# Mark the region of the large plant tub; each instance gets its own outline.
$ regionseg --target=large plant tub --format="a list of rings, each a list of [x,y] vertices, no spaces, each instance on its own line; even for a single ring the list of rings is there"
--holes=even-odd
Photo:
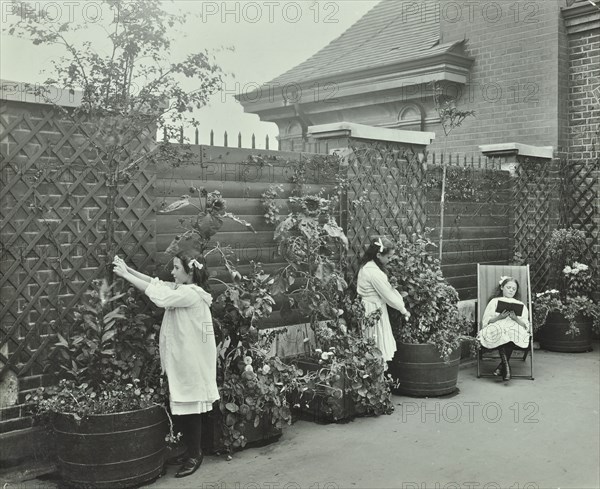
[[[237,447],[233,450],[262,446],[275,442],[281,437],[283,430],[274,426],[271,422],[270,416],[263,416],[258,426],[254,426],[253,420],[249,420],[243,423],[243,426],[238,425],[237,428],[242,433],[246,440],[246,447]],[[205,453],[220,453],[226,451],[223,435],[223,428],[224,418],[219,408],[217,403],[211,412],[205,414],[203,421],[202,448]]]
[[[576,326],[579,330],[579,334],[575,335],[571,334],[569,321],[559,312],[553,312],[548,314],[545,324],[536,334],[536,338],[539,342],[542,349],[558,352],[583,352],[592,351],[592,320],[586,317],[580,315],[576,317]]]
[[[455,349],[451,355],[448,362],[443,361],[436,346],[428,344],[419,344],[397,343],[397,351],[390,365],[390,371],[398,386],[393,389],[393,393],[417,397],[436,397],[453,393],[456,389],[460,359],[460,349]]]
[[[347,421],[354,418],[357,414],[354,401],[346,391],[348,381],[345,375],[340,375],[340,379],[335,382],[331,387],[325,386],[320,387],[315,391],[309,391],[302,393],[297,392],[290,395],[288,401],[295,417],[305,420],[320,423],[327,423]],[[294,361],[298,368],[308,372],[319,371],[322,367],[317,363],[309,359],[298,359]]]
[[[58,414],[54,422],[58,463],[60,474],[65,484],[72,487],[117,489],[136,486],[154,479],[160,475],[163,469],[166,446],[165,438],[168,433],[168,418],[163,408],[158,406],[129,412],[103,415],[92,415],[79,421],[73,415],[65,414]]]

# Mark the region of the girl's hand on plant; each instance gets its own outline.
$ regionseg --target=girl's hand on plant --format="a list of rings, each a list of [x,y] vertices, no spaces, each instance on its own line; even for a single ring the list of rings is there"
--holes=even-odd
[[[124,277],[126,276],[128,272],[127,267],[123,260],[121,260],[117,262],[113,261],[114,268],[113,269],[114,273],[120,277]]]
[[[403,313],[404,319],[408,321],[411,316],[410,312],[409,312],[405,310]]]

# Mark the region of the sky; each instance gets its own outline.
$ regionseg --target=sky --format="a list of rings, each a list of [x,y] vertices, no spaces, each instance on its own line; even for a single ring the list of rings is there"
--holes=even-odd
[[[244,147],[249,147],[251,134],[256,133],[258,147],[263,148],[266,134],[273,142],[278,133],[275,123],[261,122],[256,114],[244,114],[242,106],[234,99],[234,94],[242,93],[270,80],[299,64],[340,35],[377,4],[379,0],[288,0],[227,1],[178,0],[173,2],[164,2],[168,11],[188,13],[189,20],[177,35],[177,41],[170,55],[175,61],[187,53],[203,49],[214,50],[219,65],[228,74],[221,92],[212,97],[208,106],[194,115],[200,122],[200,143],[208,143],[210,130],[215,130],[215,144],[222,145],[223,131],[228,131],[230,145],[237,140],[238,131],[242,133]],[[29,41],[12,37],[2,32],[0,40],[0,79],[20,82],[41,83],[51,75],[51,61],[63,53],[56,46],[35,46]],[[58,22],[79,22],[85,26],[80,39],[92,40],[99,51],[107,50],[106,33],[99,26],[108,19],[108,11],[100,0],[65,0],[61,1],[30,1],[34,12],[45,12]],[[8,1],[0,0],[2,28],[4,28],[24,13],[13,9]]]

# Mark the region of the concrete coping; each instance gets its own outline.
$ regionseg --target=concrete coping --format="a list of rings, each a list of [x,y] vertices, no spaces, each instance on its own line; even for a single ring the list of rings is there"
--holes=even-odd
[[[490,144],[479,146],[479,150],[486,156],[500,156],[513,155],[552,159],[553,157],[553,146],[535,146],[513,142],[511,143]]]
[[[405,143],[425,146],[430,144],[435,137],[435,132],[426,132],[399,130],[347,122],[337,122],[333,123],[311,126],[308,127],[308,135],[316,139],[320,139],[344,136],[348,136],[354,138]]]
[[[54,86],[50,86],[40,83],[19,82],[1,79],[0,82],[0,100],[49,105],[54,104],[65,107],[76,107],[80,105],[83,96],[81,91],[62,88]]]

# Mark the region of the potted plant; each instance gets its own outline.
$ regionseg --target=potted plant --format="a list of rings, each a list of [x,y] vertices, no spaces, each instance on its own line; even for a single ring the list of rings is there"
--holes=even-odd
[[[350,330],[346,325],[348,320],[341,318],[320,323],[316,329],[316,341],[320,347],[296,360],[297,365],[311,374],[306,377],[302,390],[294,392],[293,409],[299,417],[319,422],[335,422],[347,420],[357,416],[389,414],[393,411],[390,388],[391,378],[385,371],[385,364],[381,353],[376,347],[373,339],[365,337],[363,330],[372,326],[378,319],[377,312],[365,318],[363,307],[359,300],[351,301],[347,299],[344,313],[351,325]]]
[[[551,283],[557,287],[535,294],[533,302],[533,319],[534,333],[542,348],[553,351],[566,352],[583,352],[592,350],[592,330],[600,331],[600,305],[593,295],[596,290],[596,279],[591,268],[580,260],[584,259],[585,241],[585,234],[581,231],[571,228],[564,228],[553,231],[548,246],[548,257],[552,265],[551,272]]]
[[[407,321],[392,308],[388,308],[393,331],[397,344],[397,351],[390,365],[390,370],[397,384],[396,391],[401,394],[416,396],[439,396],[451,393],[456,389],[461,351],[461,343],[465,340],[473,340],[468,335],[472,326],[461,317],[458,311],[458,295],[455,289],[444,280],[438,259],[432,257],[429,251],[434,245],[428,237],[429,229],[422,235],[414,234],[409,238],[403,235],[396,243],[396,256],[388,264],[388,274],[391,283],[402,294],[407,308],[411,312],[411,316]]]
[[[167,387],[160,374],[158,351],[154,337],[159,328],[157,320],[144,312],[145,304],[133,289],[119,294],[105,281],[93,281],[94,289],[73,312],[71,327],[67,334],[58,334],[58,341],[51,352],[49,365],[61,378],[59,385],[39,389],[27,399],[34,403],[37,412],[50,418],[55,433],[56,451],[61,478],[69,485],[103,488],[118,488],[135,486],[158,477],[162,473],[170,428],[165,406]]]
[[[284,424],[291,424],[292,419],[287,397],[288,391],[298,389],[301,384],[301,373],[295,366],[285,364],[278,356],[269,354],[276,333],[259,334],[257,322],[271,314],[274,300],[270,294],[270,287],[275,279],[262,271],[259,264],[251,262],[252,270],[248,275],[241,275],[227,260],[227,265],[232,277],[232,284],[226,284],[226,290],[218,296],[213,306],[213,311],[219,352],[217,373],[220,394],[219,409],[213,416],[212,450],[229,452],[245,447],[249,443],[263,443],[273,441],[281,436]]]

